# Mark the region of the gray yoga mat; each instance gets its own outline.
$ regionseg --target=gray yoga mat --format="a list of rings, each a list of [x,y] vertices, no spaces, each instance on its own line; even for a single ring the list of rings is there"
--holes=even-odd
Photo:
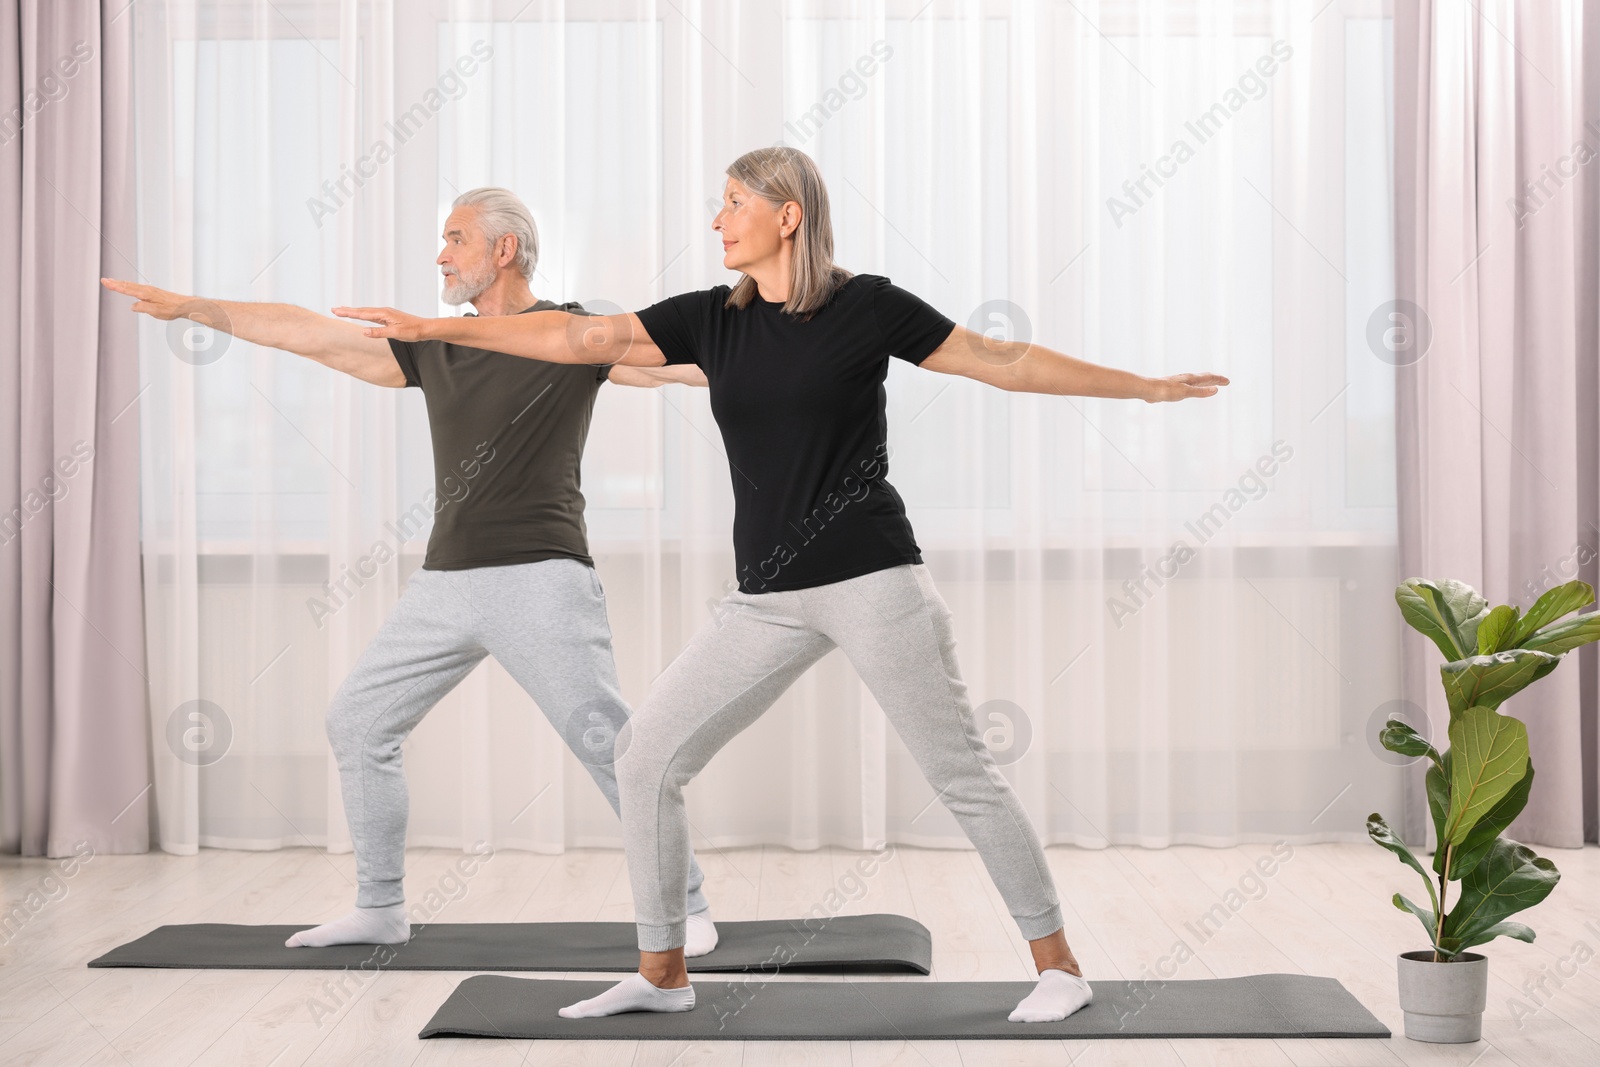
[[[1024,1024],[1007,1022],[1008,1012],[1032,989],[1032,982],[762,982],[758,976],[741,982],[694,982],[698,1005],[690,1012],[668,1014],[632,1013],[597,1019],[571,1020],[558,1017],[557,1008],[602,992],[610,982],[526,979],[483,974],[463,980],[418,1036],[456,1036],[528,1039],[795,1040],[1150,1038],[1388,1038],[1391,1032],[1335,979],[1292,974],[1264,974],[1233,978],[1159,982],[1090,981],[1096,995],[1091,1005],[1057,1023]]]
[[[413,927],[409,943],[392,946],[355,945],[287,949],[283,941],[306,925],[258,925],[198,924],[162,926],[89,962],[89,967],[122,967],[226,969],[340,969],[363,966],[394,970],[521,971],[636,971],[639,962],[635,925],[623,922],[428,923]],[[694,972],[754,972],[780,965],[790,970],[836,973],[928,974],[931,967],[931,939],[927,928],[910,918],[890,913],[803,919],[718,922],[719,945],[711,954],[686,961]]]

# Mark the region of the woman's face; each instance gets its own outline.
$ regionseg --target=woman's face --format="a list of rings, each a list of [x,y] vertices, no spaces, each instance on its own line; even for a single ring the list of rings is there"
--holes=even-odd
[[[782,246],[785,234],[792,234],[799,223],[799,205],[791,202],[776,206],[749,191],[740,181],[730,177],[725,184],[723,206],[714,218],[713,229],[721,234],[724,250],[724,267],[748,273],[751,266],[761,263],[777,255]]]

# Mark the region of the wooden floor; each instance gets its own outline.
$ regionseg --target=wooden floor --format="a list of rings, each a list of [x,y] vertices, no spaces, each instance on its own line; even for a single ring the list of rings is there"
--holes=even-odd
[[[184,1065],[407,1064],[575,1064],[689,1067],[693,1065],[838,1064],[862,1067],[1017,1064],[1336,1065],[1592,1067],[1600,1060],[1600,907],[1600,849],[1545,850],[1565,875],[1551,899],[1520,917],[1540,933],[1533,946],[1502,939],[1490,946],[1491,982],[1483,1043],[1442,1047],[1406,1041],[1396,1000],[1395,954],[1421,944],[1418,923],[1387,903],[1392,891],[1419,892],[1415,876],[1374,844],[1299,845],[1270,877],[1254,882],[1249,873],[1271,847],[1048,850],[1066,906],[1066,932],[1088,978],[1136,978],[1156,971],[1181,938],[1194,954],[1174,975],[1180,979],[1285,972],[1335,976],[1398,1035],[1390,1040],[1169,1040],[942,1042],[549,1042],[416,1039],[416,1033],[464,975],[392,971],[330,989],[330,972],[86,969],[85,961],[164,922],[313,923],[342,914],[353,902],[353,859],[306,849],[256,853],[205,850],[198,856],[93,857],[65,879],[54,861],[0,859],[0,892],[6,911],[23,901],[27,921],[0,934],[0,1064]],[[851,876],[859,852],[757,849],[700,852],[717,918],[769,918],[803,914],[832,892],[854,893],[841,912],[892,911],[916,917],[933,933],[935,979],[1023,980],[1032,977],[1025,949],[973,852],[900,849],[859,889]],[[439,912],[439,921],[629,920],[629,889],[620,852],[584,851],[557,857],[497,852]],[[414,905],[443,880],[454,852],[415,849],[409,857],[407,890]],[[1198,920],[1234,888],[1242,905],[1205,940]]]

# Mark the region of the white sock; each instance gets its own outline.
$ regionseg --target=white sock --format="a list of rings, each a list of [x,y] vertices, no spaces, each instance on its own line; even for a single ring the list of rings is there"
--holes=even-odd
[[[295,933],[285,943],[287,947],[321,947],[345,944],[396,944],[408,942],[410,933],[404,903],[374,908],[357,908],[350,914],[326,924]]]
[[[1093,995],[1091,985],[1083,978],[1058,969],[1043,970],[1034,991],[1021,1001],[1008,1017],[1011,1022],[1047,1022],[1060,1021],[1090,1003]]]
[[[719,935],[708,908],[702,912],[688,915],[686,923],[686,942],[684,948],[684,954],[686,958],[702,956],[712,951],[717,945]]]
[[[691,1010],[696,1003],[692,985],[675,989],[659,989],[640,974],[634,974],[597,996],[560,1009],[557,1014],[564,1018],[594,1018],[635,1011],[658,1012],[678,1012]]]

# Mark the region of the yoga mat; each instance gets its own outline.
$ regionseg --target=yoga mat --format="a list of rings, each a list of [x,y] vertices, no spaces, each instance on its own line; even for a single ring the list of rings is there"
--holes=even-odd
[[[414,925],[409,943],[390,946],[357,945],[287,948],[283,941],[305,925],[253,925],[199,924],[162,926],[89,962],[90,967],[265,969],[340,969],[363,966],[387,970],[532,971],[636,971],[639,962],[635,925],[623,922],[537,922]],[[928,974],[931,967],[931,939],[927,929],[912,919],[890,913],[825,918],[718,922],[719,945],[711,954],[686,961],[691,972],[749,972],[778,967],[805,972]]]
[[[698,1006],[687,1013],[632,1013],[596,1019],[570,1020],[558,1017],[557,1008],[595,995],[612,985],[608,982],[526,979],[481,974],[462,981],[418,1036],[457,1036],[529,1039],[798,1040],[1185,1038],[1388,1038],[1391,1032],[1334,979],[1293,974],[1263,974],[1234,978],[1158,982],[1090,981],[1096,996],[1091,1004],[1061,1022],[1029,1024],[1007,1022],[1007,1014],[1034,986],[1029,982],[764,982],[758,976],[742,982],[694,982]]]

